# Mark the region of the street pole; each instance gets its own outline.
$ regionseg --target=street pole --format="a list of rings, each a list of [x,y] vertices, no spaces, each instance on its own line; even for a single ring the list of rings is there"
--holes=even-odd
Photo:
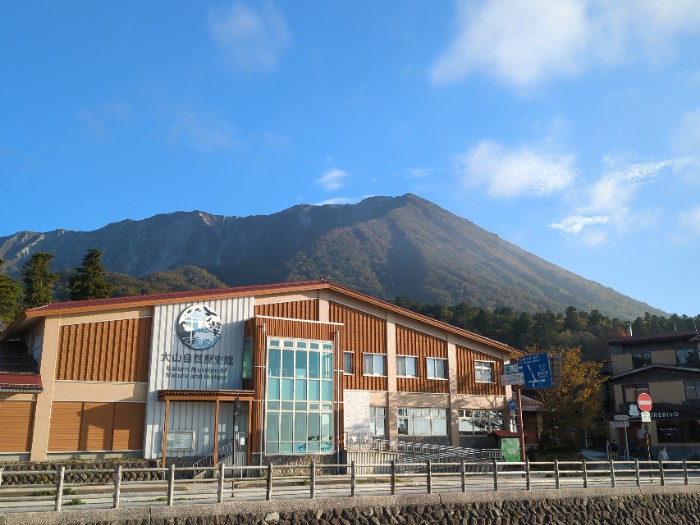
[[[522,403],[521,394],[522,386],[518,385],[515,385],[516,397],[517,419],[518,435],[520,447],[520,456],[521,462],[524,462],[526,457],[525,450],[525,444],[523,423],[522,410]]]

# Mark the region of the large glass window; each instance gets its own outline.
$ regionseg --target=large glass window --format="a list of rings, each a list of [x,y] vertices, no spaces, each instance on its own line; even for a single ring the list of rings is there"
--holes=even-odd
[[[439,358],[427,358],[427,377],[431,379],[447,379],[447,360]]]
[[[632,353],[632,362],[633,368],[639,368],[650,365],[652,364],[651,353],[647,351],[648,352],[638,352]]]
[[[479,410],[459,409],[459,429],[460,435],[481,435],[488,434],[495,430],[504,430],[504,419],[502,411],[488,410]]]
[[[475,378],[476,382],[494,383],[494,362],[490,361],[474,361],[475,374]]]
[[[333,343],[291,339],[269,338],[267,356],[268,360],[266,404],[267,410],[265,431],[266,455],[321,453],[333,453]]]
[[[700,357],[697,348],[682,348],[676,350],[676,359],[678,365],[693,366],[700,366]]]
[[[440,408],[398,408],[398,434],[417,436],[447,436],[447,410]]]
[[[382,437],[386,437],[386,407],[370,407],[370,434],[373,436]]]
[[[406,377],[417,377],[417,357],[413,356],[397,356],[397,376]]]
[[[363,356],[363,375],[385,375],[385,354],[365,353]]]

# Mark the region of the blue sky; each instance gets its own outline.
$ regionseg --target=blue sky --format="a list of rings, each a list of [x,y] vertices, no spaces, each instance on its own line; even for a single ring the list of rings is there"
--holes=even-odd
[[[700,226],[700,3],[695,0],[610,2],[600,0],[400,1],[177,1],[120,2],[8,0],[0,3],[0,171],[5,190],[0,237],[24,230],[95,230],[111,222],[182,210],[199,210],[230,216],[271,214],[297,204],[353,203],[369,196],[415,193],[559,266],[671,313],[700,314],[698,267]]]

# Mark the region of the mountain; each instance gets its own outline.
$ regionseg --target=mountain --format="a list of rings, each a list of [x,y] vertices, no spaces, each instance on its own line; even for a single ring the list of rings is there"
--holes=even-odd
[[[162,214],[141,221],[126,220],[89,232],[58,230],[42,233],[24,231],[0,239],[0,258],[4,259],[3,271],[16,276],[31,253],[40,250],[54,254],[51,270],[64,270],[79,266],[88,248],[103,250],[102,262],[108,271],[140,277],[188,266],[200,267],[217,279],[231,286],[323,278],[384,299],[404,296],[417,301],[448,304],[464,303],[485,308],[509,307],[516,311],[564,311],[568,305],[581,310],[597,310],[608,316],[629,320],[648,313],[666,315],[662,311],[556,266],[415,195],[408,194],[400,197],[373,197],[353,205],[296,206],[268,216],[231,217],[210,214],[199,211]]]

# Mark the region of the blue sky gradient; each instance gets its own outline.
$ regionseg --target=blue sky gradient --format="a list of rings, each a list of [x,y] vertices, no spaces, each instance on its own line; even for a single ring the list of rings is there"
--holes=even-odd
[[[58,2],[9,0],[0,4],[0,171],[5,188],[0,237],[24,230],[95,230],[111,222],[182,210],[237,216],[275,213],[297,204],[353,203],[369,196],[415,193],[557,265],[673,314],[700,314],[697,250],[700,231],[700,3],[695,0],[653,1],[554,0],[334,2],[303,0],[293,2],[239,1]]]

